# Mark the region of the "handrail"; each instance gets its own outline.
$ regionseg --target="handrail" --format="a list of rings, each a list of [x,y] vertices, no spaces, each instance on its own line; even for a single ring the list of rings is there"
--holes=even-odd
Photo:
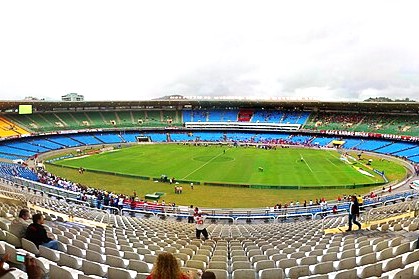
[[[88,202],[72,198],[65,198],[66,202],[69,201],[73,202],[77,204],[86,205],[84,206],[90,207],[90,204]]]
[[[376,202],[368,204],[364,204],[358,207],[360,207],[360,209],[361,209],[373,206],[373,207],[378,205],[382,205],[384,203],[381,201],[377,201],[379,202]]]
[[[313,220],[315,220],[319,215],[323,215],[323,218],[327,216],[329,213],[333,213],[331,214],[335,215],[340,213],[336,213],[332,210],[327,210],[329,211],[324,211],[315,213],[313,216]],[[346,212],[347,214],[348,210],[346,209],[340,209],[335,212]]]
[[[284,219],[290,218],[306,216],[311,216],[311,218],[312,220],[314,215],[312,213],[306,212],[308,213],[294,214],[289,214],[277,215],[275,218],[277,222],[280,218],[286,218]]]
[[[244,219],[272,219],[274,222],[276,219],[276,217],[271,215],[268,215],[264,216],[240,216],[235,218],[231,217],[226,217],[222,219],[226,219],[230,218],[233,219],[233,223],[235,223],[239,220]]]
[[[118,208],[107,206],[107,208],[113,208],[115,210],[119,211],[119,214],[122,216],[124,212],[131,212],[145,214],[156,216],[156,213],[149,211],[145,210],[129,209],[124,208],[120,210]]]
[[[325,221],[328,219],[340,217],[344,216],[348,216],[348,213],[339,213],[337,214],[329,215],[325,216],[322,220],[322,228],[323,232],[325,228]]]
[[[393,199],[387,200],[384,202],[383,201],[383,206],[385,206],[389,203],[396,203],[394,202],[401,200],[403,201],[407,198],[403,196],[404,197],[398,197]]]
[[[82,205],[72,205],[74,206],[70,206],[70,211],[73,216],[74,216],[74,208],[80,207],[80,208],[84,210],[88,209],[90,211],[97,211],[103,214],[107,215],[108,219],[107,217],[108,221],[107,224],[110,225],[110,221],[111,215],[110,213],[101,209],[100,209],[93,207]]]

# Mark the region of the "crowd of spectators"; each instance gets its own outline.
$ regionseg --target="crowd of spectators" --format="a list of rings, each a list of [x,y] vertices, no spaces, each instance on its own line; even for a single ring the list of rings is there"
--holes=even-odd
[[[340,113],[341,114],[322,112],[324,113],[319,113],[313,118],[312,122],[320,124],[317,126],[323,125],[327,125],[335,123],[339,123],[343,127],[348,127],[348,125],[351,125],[359,123],[365,116],[366,115],[356,113],[352,114]]]
[[[132,196],[109,192],[104,190],[88,187],[79,183],[76,183],[61,177],[55,175],[43,169],[38,169],[37,174],[39,182],[52,186],[54,186],[62,189],[80,193],[80,200],[88,203],[92,207],[100,209],[104,206],[114,207],[119,209],[126,208],[146,210],[153,210],[162,206],[171,207],[176,207],[175,203],[166,204],[165,202],[159,203],[155,201],[150,202],[139,198],[135,191]]]

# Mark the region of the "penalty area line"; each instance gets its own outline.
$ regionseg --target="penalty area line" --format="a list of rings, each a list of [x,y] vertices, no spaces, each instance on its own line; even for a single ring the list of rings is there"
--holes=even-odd
[[[300,154],[300,158],[302,158],[304,163],[305,163],[311,172],[314,173],[310,166],[309,165],[300,153],[299,156]]]
[[[186,178],[202,168],[217,158],[224,154],[225,154],[224,151],[223,152],[216,156],[211,159],[202,165],[191,172],[181,179],[182,180],[186,179]]]

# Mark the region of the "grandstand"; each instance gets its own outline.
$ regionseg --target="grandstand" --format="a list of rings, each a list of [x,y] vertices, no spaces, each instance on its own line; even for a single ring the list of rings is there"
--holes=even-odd
[[[323,278],[415,278],[419,276],[419,253],[416,248],[419,220],[415,213],[419,211],[418,193],[413,190],[382,192],[379,197],[365,196],[361,216],[363,232],[343,233],[346,228],[349,205],[347,201],[329,201],[326,209],[316,205],[305,207],[228,209],[202,208],[209,213],[208,230],[212,238],[206,241],[195,239],[194,225],[187,223],[188,207],[139,202],[133,204],[125,197],[123,207],[105,206],[93,196],[82,201],[83,190],[68,182],[55,185],[40,183],[42,178],[29,166],[13,164],[11,160],[22,159],[28,162],[40,155],[68,148],[129,144],[137,143],[139,136],[158,143],[175,142],[227,142],[295,145],[309,147],[332,147],[335,140],[341,142],[346,150],[365,151],[399,157],[411,163],[419,163],[419,120],[417,104],[332,103],[270,102],[173,101],[158,100],[141,102],[84,102],[59,104],[51,102],[34,103],[34,114],[20,115],[13,113],[17,102],[1,103],[0,135],[0,254],[11,254],[11,264],[21,267],[14,259],[17,253],[28,253],[34,256],[37,263],[50,278],[146,278],[150,273],[157,255],[163,251],[173,253],[184,271],[210,270],[216,273],[218,279]],[[42,246],[38,248],[25,239],[20,240],[9,232],[11,222],[22,207],[28,207],[32,213],[41,212],[46,216],[48,230],[59,242],[59,250],[55,251]],[[26,278],[21,269],[10,272],[10,278]],[[196,123],[196,128],[182,127],[189,122]],[[338,214],[331,213],[335,204]]]
[[[4,117],[0,117],[0,138],[2,138],[15,137],[23,135],[28,135],[29,133],[28,131],[21,127],[19,125]]]
[[[347,113],[325,112],[323,113],[313,113],[305,127],[309,129],[328,130],[341,130],[363,132],[372,132],[399,135],[419,135],[419,121],[416,115],[403,115],[383,113],[384,114],[354,113]]]
[[[48,230],[59,242],[59,250],[55,251],[42,246],[38,248],[30,242],[24,239],[20,240],[8,231],[10,219],[18,213],[22,206],[0,203],[0,252],[10,254],[13,260],[17,253],[30,253],[45,273],[51,278],[146,278],[150,272],[157,255],[162,252],[173,253],[184,271],[206,270],[215,272],[218,278],[225,279],[258,278],[262,279],[277,278],[411,278],[418,275],[419,267],[418,260],[417,239],[410,234],[418,230],[419,219],[412,214],[417,208],[417,200],[401,202],[389,205],[381,204],[377,208],[365,207],[366,213],[361,217],[368,231],[353,234],[329,233],[347,222],[343,216],[331,216],[325,219],[297,219],[305,216],[287,212],[289,220],[282,218],[283,212],[272,213],[261,218],[272,219],[269,223],[239,224],[239,217],[231,224],[216,224],[223,216],[218,213],[208,216],[217,222],[207,226],[212,239],[206,241],[194,239],[194,226],[178,219],[185,214],[180,213],[137,210],[130,214],[130,208],[115,215],[108,211],[94,210],[82,204],[72,204],[36,194],[31,187],[15,188],[12,183],[3,179],[0,183],[1,194],[20,201],[31,209],[32,213],[41,212],[46,216]],[[26,277],[19,269],[11,273],[12,278]],[[248,215],[242,220],[249,220]],[[163,221],[160,216],[166,216]],[[249,216],[255,218],[260,215]]]

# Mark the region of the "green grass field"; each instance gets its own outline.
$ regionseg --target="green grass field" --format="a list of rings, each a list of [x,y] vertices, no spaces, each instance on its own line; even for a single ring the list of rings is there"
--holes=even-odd
[[[81,158],[56,161],[57,165],[68,166],[77,168],[81,166],[88,170],[96,170],[126,174],[159,177],[163,174],[183,180],[262,185],[323,186],[351,185],[356,184],[382,182],[382,178],[370,171],[375,177],[369,177],[358,172],[351,166],[341,161],[337,152],[311,149],[290,148],[273,150],[265,150],[253,148],[202,147],[177,145],[141,145],[119,150]],[[56,174],[87,185],[122,193],[131,194],[134,188],[140,196],[157,191],[167,192],[163,198],[168,202],[175,202],[179,204],[195,204],[208,207],[246,207],[269,206],[279,202],[300,201],[324,197],[329,199],[344,194],[349,194],[351,190],[339,189],[309,190],[246,189],[231,187],[205,186],[196,186],[192,192],[188,186],[184,184],[184,195],[175,195],[171,186],[167,184],[109,174],[103,174],[88,172],[83,175],[78,175],[77,170],[48,165],[48,170]],[[403,178],[406,172],[403,167],[392,161],[382,161],[373,156],[373,167],[384,171],[391,180],[398,180]],[[368,192],[373,187],[367,187],[357,191]],[[263,172],[259,171],[258,167],[263,167]]]
[[[248,184],[287,185],[305,186],[346,185],[381,182],[383,180],[378,176],[370,177],[362,174],[340,160],[337,151],[328,151],[308,149],[297,149],[291,148],[272,150],[268,150],[253,148],[226,148],[215,146],[203,147],[176,145],[141,145],[78,159],[65,160],[57,163],[65,166],[80,167],[91,170],[99,170],[127,174],[159,177],[163,174],[183,180]],[[259,171],[258,167],[263,167],[263,171]]]

